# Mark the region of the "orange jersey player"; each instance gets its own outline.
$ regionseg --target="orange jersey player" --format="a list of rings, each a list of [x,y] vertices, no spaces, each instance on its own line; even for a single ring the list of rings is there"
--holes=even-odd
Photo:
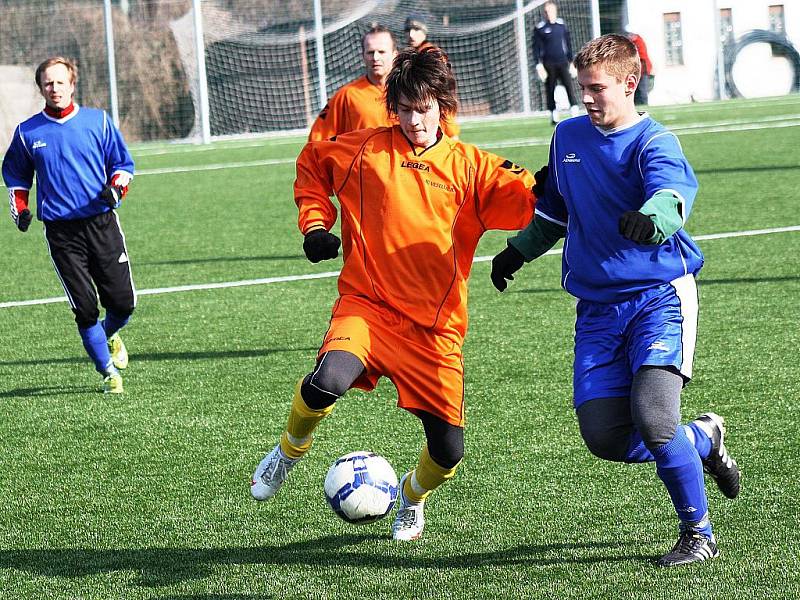
[[[376,24],[362,37],[362,57],[366,71],[365,75],[343,86],[334,94],[313,123],[309,135],[309,141],[325,140],[343,133],[373,127],[389,126],[398,122],[387,113],[384,100],[384,86],[394,58],[397,54],[396,43],[393,34],[385,27]]]
[[[440,118],[456,109],[455,81],[440,51],[407,50],[400,53],[387,80],[386,111],[398,117],[399,125],[351,132],[333,140],[308,143],[298,157],[295,195],[306,256],[313,262],[337,257],[341,240],[330,232],[339,213],[330,196],[339,198],[344,263],[338,282],[339,295],[314,370],[298,382],[285,429],[277,446],[260,462],[253,476],[251,494],[260,501],[276,494],[293,465],[310,449],[314,429],[332,409],[337,399],[351,387],[372,390],[383,375],[390,379],[398,390],[398,405],[420,418],[426,439],[417,466],[400,479],[397,511],[392,529],[394,540],[414,540],[421,535],[424,525],[423,503],[432,491],[454,475],[464,453],[464,394],[462,346],[467,327],[467,281],[479,238],[489,229],[516,230],[531,220],[539,182],[524,168],[441,134]]]
[[[368,76],[363,76],[346,84],[335,93],[313,123],[309,135],[309,141],[326,140],[343,133],[362,129],[393,125],[397,119],[391,119],[386,111],[383,86],[371,82]]]
[[[383,26],[375,25],[362,37],[362,56],[366,70],[366,74],[340,88],[331,98],[312,124],[309,134],[309,141],[326,140],[341,134],[362,129],[386,126],[391,126],[397,123],[397,117],[387,112],[384,96],[386,78],[391,70],[392,62],[397,53],[395,40],[391,32]],[[442,122],[443,132],[450,137],[458,137],[461,128],[449,114]]]

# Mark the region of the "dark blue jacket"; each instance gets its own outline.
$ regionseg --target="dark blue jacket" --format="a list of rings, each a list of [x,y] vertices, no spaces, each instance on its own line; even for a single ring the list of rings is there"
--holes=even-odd
[[[558,18],[553,24],[544,19],[535,26],[533,41],[533,56],[536,63],[558,64],[571,62],[573,57],[569,30],[562,19]]]

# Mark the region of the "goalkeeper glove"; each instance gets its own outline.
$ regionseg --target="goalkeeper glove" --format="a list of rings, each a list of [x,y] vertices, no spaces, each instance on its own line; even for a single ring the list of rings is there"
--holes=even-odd
[[[524,257],[517,249],[509,244],[506,248],[493,258],[492,262],[491,277],[492,282],[498,291],[504,291],[507,286],[506,280],[514,280],[513,274],[521,268],[524,264]]]
[[[22,232],[26,232],[28,229],[32,220],[32,216],[30,210],[26,208],[19,213],[16,218],[15,222],[18,228]]]
[[[106,185],[100,193],[99,197],[102,202],[111,208],[117,208],[120,204],[123,195],[122,186]]]
[[[536,183],[532,186],[532,190],[538,200],[544,196],[545,187],[545,183],[547,179],[549,171],[549,165],[545,165],[534,174],[535,182]]]
[[[650,217],[638,211],[628,211],[623,214],[619,221],[619,233],[624,237],[636,243],[641,244],[649,242],[656,234],[656,226]]]
[[[577,69],[575,65],[571,63],[570,63],[569,67],[569,71],[570,75],[573,79],[576,79],[578,75]]]
[[[303,245],[303,249],[308,260],[313,263],[317,263],[324,260],[337,258],[341,241],[336,235],[332,234],[324,229],[319,229],[315,229],[305,235]]]
[[[537,75],[540,80],[540,81],[545,82],[547,78],[547,72],[543,64],[541,63],[537,63],[535,68],[536,70]]]

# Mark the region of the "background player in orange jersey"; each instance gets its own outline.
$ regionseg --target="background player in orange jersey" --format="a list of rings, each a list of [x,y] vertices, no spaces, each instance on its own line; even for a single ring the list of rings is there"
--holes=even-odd
[[[393,537],[398,540],[418,539],[424,527],[423,505],[430,492],[453,476],[464,454],[464,396],[462,346],[467,327],[467,281],[478,240],[487,229],[515,230],[531,221],[536,198],[547,172],[536,177],[513,163],[441,134],[440,118],[456,109],[455,82],[440,50],[420,52],[409,48],[398,55],[387,80],[386,109],[398,118],[399,124],[338,135],[334,140],[307,143],[298,159],[295,195],[306,256],[313,262],[337,257],[341,240],[330,232],[338,215],[330,196],[337,196],[341,210],[344,264],[338,282],[339,295],[313,371],[298,381],[285,430],[278,445],[260,462],[252,478],[251,494],[260,501],[276,494],[293,465],[311,448],[313,431],[338,400],[350,387],[372,390],[382,375],[388,377],[398,390],[398,405],[420,418],[426,438],[417,466],[401,478],[397,515],[393,524]]]
[[[387,114],[383,97],[386,79],[391,69],[393,60],[397,54],[396,43],[393,34],[386,28],[380,25],[375,25],[362,37],[362,56],[366,71],[365,75],[341,87],[330,99],[312,125],[309,136],[309,141],[325,140],[343,133],[371,127],[389,126],[397,122]]]

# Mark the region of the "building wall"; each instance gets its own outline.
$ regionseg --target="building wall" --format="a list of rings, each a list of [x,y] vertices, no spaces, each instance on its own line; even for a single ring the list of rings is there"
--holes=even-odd
[[[782,4],[784,8],[786,35],[800,52],[800,0],[627,0],[628,28],[645,38],[654,69],[655,85],[650,95],[650,104],[664,104],[711,100],[719,97],[716,80],[718,59],[717,51],[719,35],[716,17],[720,9],[728,8],[732,10],[733,31],[735,40],[752,29],[769,29],[769,6]],[[737,87],[746,97],[785,94],[791,89],[792,69],[786,59],[773,57],[767,44],[749,45],[740,53],[733,72]],[[680,13],[683,45],[683,65],[667,66],[666,59],[664,13]]]

